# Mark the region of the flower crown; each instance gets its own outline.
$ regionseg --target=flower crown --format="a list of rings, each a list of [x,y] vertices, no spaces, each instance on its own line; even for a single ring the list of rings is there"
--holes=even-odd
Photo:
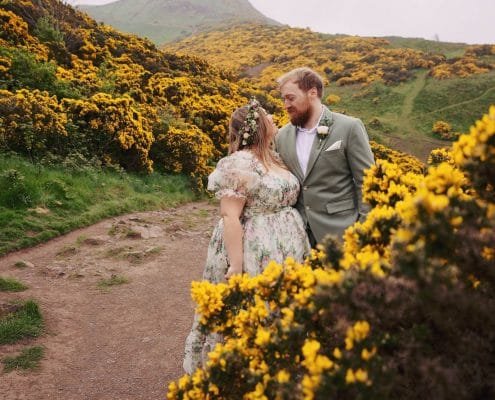
[[[245,120],[242,126],[239,131],[242,141],[242,145],[245,146],[253,144],[254,138],[257,132],[258,128],[259,110],[263,110],[259,102],[254,98],[252,98],[247,106],[248,110]]]

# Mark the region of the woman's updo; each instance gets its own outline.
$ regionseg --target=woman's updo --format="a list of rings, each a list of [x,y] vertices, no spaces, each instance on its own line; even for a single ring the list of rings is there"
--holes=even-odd
[[[261,106],[256,99],[252,99],[248,105],[239,108],[234,111],[231,117],[229,127],[229,154],[244,148],[250,148],[254,147],[263,150],[271,145],[267,139],[267,132],[269,125],[266,112]]]

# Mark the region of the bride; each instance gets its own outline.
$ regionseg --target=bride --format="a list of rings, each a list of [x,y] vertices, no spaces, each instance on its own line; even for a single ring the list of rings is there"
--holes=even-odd
[[[235,110],[231,117],[229,129],[229,155],[219,161],[216,168],[209,177],[208,190],[213,192],[220,201],[220,210],[221,218],[213,232],[209,245],[203,278],[214,283],[219,283],[235,274],[246,273],[253,276],[261,273],[268,261],[273,260],[281,263],[288,255],[301,262],[309,254],[310,246],[301,217],[293,206],[298,198],[299,188],[298,178],[291,174],[278,155],[272,149],[274,137],[278,129],[270,116],[254,98],[249,104]],[[199,328],[200,317],[196,314],[190,334],[187,336],[183,366],[185,371],[189,374],[206,362],[207,355],[218,341],[217,335],[204,335]]]

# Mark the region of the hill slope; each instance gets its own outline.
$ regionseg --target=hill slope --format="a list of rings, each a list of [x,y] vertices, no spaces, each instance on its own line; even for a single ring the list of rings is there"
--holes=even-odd
[[[345,112],[362,118],[373,138],[399,149],[413,154],[425,160],[431,149],[448,143],[432,136],[432,125],[438,120],[445,120],[451,124],[454,132],[465,132],[473,121],[485,112],[491,104],[495,103],[495,45],[473,46],[396,37],[386,38],[372,38],[322,34],[306,29],[246,24],[231,28],[198,34],[164,46],[165,50],[202,57],[212,64],[228,68],[249,82],[253,82],[277,97],[276,78],[294,67],[308,66],[318,71],[327,81],[325,97],[332,93],[340,97],[327,100],[335,110]]]
[[[113,165],[130,170],[150,171],[154,168],[168,171],[181,172],[201,179],[209,173],[211,159],[219,157],[226,149],[227,125],[232,111],[259,91],[251,85],[237,82],[232,75],[197,58],[161,52],[150,42],[132,35],[123,34],[106,25],[98,24],[83,13],[57,0],[38,0],[34,2],[0,2],[0,120],[0,150],[12,151],[29,156],[34,161],[54,156],[63,158],[76,154],[90,160],[94,158],[104,165]],[[264,96],[264,105],[272,112],[281,111],[280,101]]]
[[[211,0],[207,2],[200,0],[122,0],[101,6],[81,6],[79,7],[97,20],[104,22],[126,32],[134,33],[148,38],[156,43],[162,43],[175,40],[188,35],[215,28],[246,22],[255,22],[273,25],[278,23],[266,17],[255,9],[247,0]]]

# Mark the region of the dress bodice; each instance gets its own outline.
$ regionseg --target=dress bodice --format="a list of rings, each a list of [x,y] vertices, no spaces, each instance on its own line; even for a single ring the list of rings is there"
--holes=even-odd
[[[218,199],[227,196],[245,198],[246,202],[243,213],[245,218],[260,214],[270,214],[291,206],[296,203],[299,191],[299,183],[296,177],[287,170],[283,171],[266,170],[261,162],[250,151],[242,150],[220,160],[214,172],[209,176],[208,189],[213,192]]]

